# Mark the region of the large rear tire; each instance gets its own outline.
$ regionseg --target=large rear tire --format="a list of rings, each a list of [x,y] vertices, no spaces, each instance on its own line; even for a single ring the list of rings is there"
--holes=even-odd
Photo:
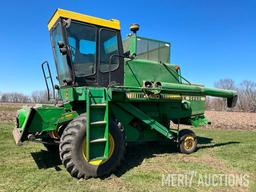
[[[114,172],[117,167],[120,166],[122,160],[124,156],[125,150],[125,140],[124,131],[119,127],[115,121],[111,120],[109,126],[109,136],[110,134],[109,140],[111,139],[110,145],[110,149],[112,149],[112,155],[105,161],[98,165],[91,164],[86,160],[85,155],[84,147],[86,132],[86,119],[84,113],[77,118],[70,122],[65,129],[62,134],[59,147],[60,155],[63,164],[71,176],[78,178],[102,177],[111,173]]]

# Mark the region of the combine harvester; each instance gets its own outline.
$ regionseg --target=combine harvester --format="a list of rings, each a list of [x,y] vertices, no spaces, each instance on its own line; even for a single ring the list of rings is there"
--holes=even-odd
[[[180,152],[188,154],[194,152],[197,147],[197,139],[195,134],[192,130],[170,127],[170,122],[177,124],[191,124],[196,126],[208,123],[204,115],[206,95],[227,98],[227,107],[234,107],[237,100],[237,93],[233,91],[209,88],[191,83],[182,77],[180,67],[170,63],[170,43],[136,36],[136,32],[140,29],[138,24],[133,24],[130,28],[133,33],[122,41],[119,20],[106,20],[64,10],[58,9],[49,21],[48,26],[58,75],[57,77],[59,84],[54,86],[48,62],[44,62],[42,66],[48,92],[49,99],[55,99],[55,90],[58,90],[58,96],[59,100],[56,105],[38,105],[34,107],[24,107],[18,111],[16,128],[12,132],[17,145],[21,145],[25,140],[42,142],[48,150],[59,150],[60,157],[66,169],[72,176],[77,178],[100,177],[110,174],[120,165],[124,155],[127,143],[135,142],[139,143],[150,141],[171,141],[175,142]]]

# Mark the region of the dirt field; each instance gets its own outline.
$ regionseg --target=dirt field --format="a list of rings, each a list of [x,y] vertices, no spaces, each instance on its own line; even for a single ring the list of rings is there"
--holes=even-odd
[[[12,104],[6,103],[0,103],[0,122],[13,122],[15,121],[16,113],[17,115],[17,110],[21,108],[23,106],[28,105],[26,104],[16,103]]]
[[[229,129],[238,130],[251,130],[256,131],[256,113],[233,112],[210,111],[206,111],[206,116],[211,123],[211,125],[206,126],[206,128],[223,129],[224,129],[231,130]],[[27,104],[12,104],[0,103],[0,121],[3,122],[14,122],[15,120],[16,112],[18,109]]]
[[[212,124],[206,127],[221,129],[230,129],[237,130],[235,129],[242,130],[251,130],[256,131],[256,113],[233,112],[231,112],[211,111],[206,111],[206,116],[211,123]]]

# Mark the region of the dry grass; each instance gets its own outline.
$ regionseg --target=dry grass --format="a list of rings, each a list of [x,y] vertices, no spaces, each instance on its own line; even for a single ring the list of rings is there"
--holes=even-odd
[[[154,143],[144,144],[140,144],[128,147],[125,160],[116,173],[105,179],[99,179],[79,180],[72,178],[61,164],[57,153],[51,153],[45,150],[42,144],[25,142],[23,146],[19,147],[15,146],[11,133],[13,127],[13,123],[0,123],[0,191],[85,191],[176,191],[252,191],[256,191],[256,183],[255,142],[256,132],[232,130],[194,129],[199,137],[199,150],[195,153],[189,155],[179,154],[169,145],[158,145]],[[249,174],[250,187],[207,186],[203,187],[197,185],[198,176],[195,177],[191,186],[172,186],[162,185],[162,174],[185,174],[192,172],[199,174]]]

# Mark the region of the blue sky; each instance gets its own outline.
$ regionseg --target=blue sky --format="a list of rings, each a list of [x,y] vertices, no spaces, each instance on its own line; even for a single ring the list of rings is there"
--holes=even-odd
[[[256,0],[171,0],[145,1],[135,0],[124,1],[76,0],[29,0],[25,1],[13,0],[1,1],[0,12],[1,23],[0,32],[0,54],[1,58],[0,83],[0,92],[10,92],[15,91],[29,94],[34,90],[41,90],[45,88],[40,63],[47,59],[50,63],[52,69],[55,74],[52,52],[47,27],[47,22],[56,9],[60,8],[108,19],[115,18],[121,21],[122,34],[123,38],[129,33],[129,25],[132,23],[139,23],[141,27],[138,33],[141,36],[172,42],[171,59],[172,63],[179,64],[181,67],[183,75],[192,82],[204,84],[208,86],[213,86],[214,82],[222,78],[232,78],[238,83],[244,79],[256,81]]]

